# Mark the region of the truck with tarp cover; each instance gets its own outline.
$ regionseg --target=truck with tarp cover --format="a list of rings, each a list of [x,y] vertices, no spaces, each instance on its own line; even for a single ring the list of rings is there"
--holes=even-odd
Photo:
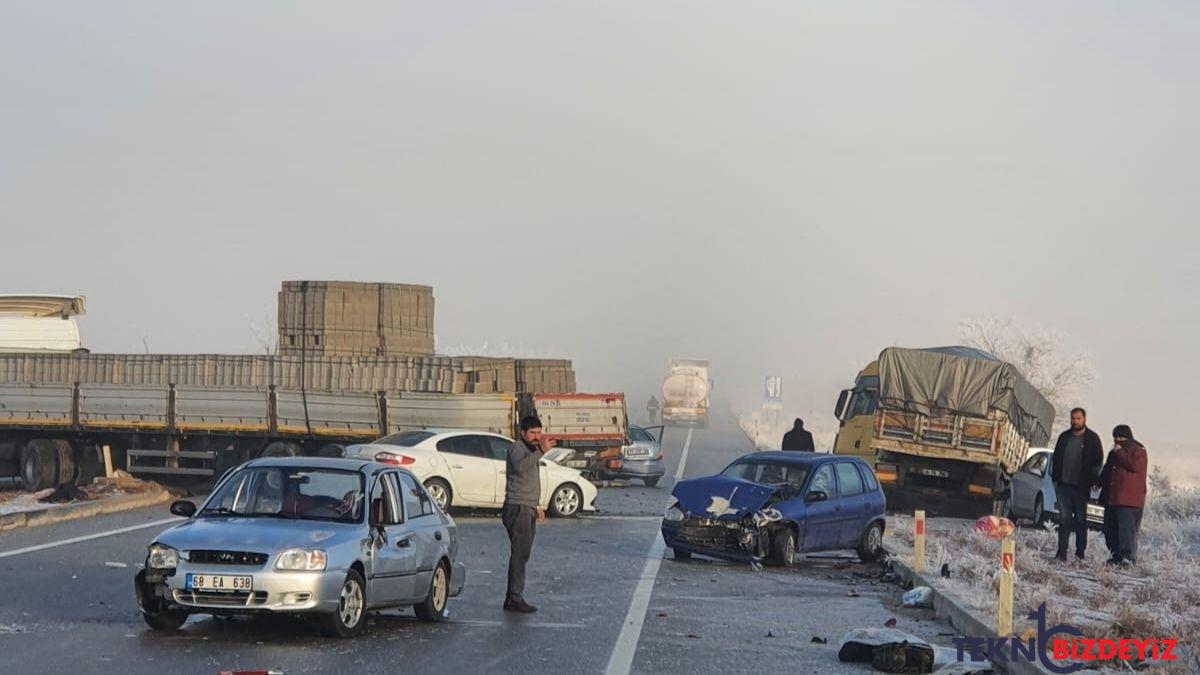
[[[893,509],[921,508],[933,513],[1003,514],[1008,497],[1010,479],[1031,447],[1042,447],[1049,439],[1055,414],[1052,404],[1013,365],[975,348],[953,346],[922,349],[887,348],[860,372],[854,386],[841,392],[834,412],[840,423],[834,453],[858,455],[872,465]]]

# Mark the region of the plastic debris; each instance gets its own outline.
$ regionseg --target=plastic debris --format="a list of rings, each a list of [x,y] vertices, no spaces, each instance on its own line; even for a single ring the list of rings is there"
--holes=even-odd
[[[943,563],[942,568],[941,566],[940,574],[942,578],[950,578],[951,574],[950,572],[950,568],[948,563]]]
[[[983,516],[976,520],[974,527],[974,531],[992,540],[1001,540],[1013,534],[1015,530],[1015,526],[1013,522],[1004,517],[994,516]]]
[[[828,640],[825,638],[814,636],[811,639],[811,643],[820,644],[827,644]]]
[[[104,563],[105,567],[123,569],[128,567],[127,563],[120,562],[108,561]]]
[[[897,624],[897,619],[893,617],[889,619],[885,622],[885,626],[889,628],[894,628]]]
[[[905,593],[902,597],[902,604],[907,607],[928,607],[932,606],[932,600],[933,592],[931,588],[927,586],[919,586]]]

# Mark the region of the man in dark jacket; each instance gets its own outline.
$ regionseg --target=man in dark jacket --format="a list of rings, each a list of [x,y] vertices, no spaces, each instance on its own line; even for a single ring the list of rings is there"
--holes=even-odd
[[[1110,564],[1132,564],[1136,562],[1138,532],[1146,497],[1148,472],[1148,454],[1144,446],[1134,439],[1129,425],[1119,425],[1113,429],[1115,448],[1111,451],[1100,480],[1102,487],[1101,501],[1105,506],[1105,527],[1111,555]]]
[[[1051,477],[1055,486],[1059,515],[1058,546],[1056,558],[1061,561],[1066,561],[1071,531],[1076,532],[1075,555],[1080,560],[1085,558],[1087,542],[1087,523],[1086,510],[1090,495],[1091,486],[1097,481],[1104,459],[1104,453],[1100,437],[1086,426],[1086,411],[1080,407],[1071,411],[1071,428],[1063,432],[1058,438],[1052,458]]]
[[[815,450],[812,434],[808,431],[804,429],[802,419],[797,418],[791,431],[785,433],[782,440],[781,449],[784,451],[793,451],[814,452]]]

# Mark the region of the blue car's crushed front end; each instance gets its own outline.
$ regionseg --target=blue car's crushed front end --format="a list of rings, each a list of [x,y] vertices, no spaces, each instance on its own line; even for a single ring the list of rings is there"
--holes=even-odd
[[[662,522],[661,531],[666,545],[675,550],[738,562],[757,562],[770,553],[772,535],[785,519],[784,514],[772,507],[781,497],[778,488],[720,475],[679,482],[672,492],[673,499]]]

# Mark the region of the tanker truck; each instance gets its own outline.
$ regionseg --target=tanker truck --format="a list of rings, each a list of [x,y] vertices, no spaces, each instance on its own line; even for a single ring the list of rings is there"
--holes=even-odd
[[[662,419],[665,425],[683,425],[706,426],[708,418],[709,396],[711,385],[708,374],[709,362],[705,360],[681,358],[672,358],[669,362],[669,372],[662,384],[661,391],[663,400]]]

